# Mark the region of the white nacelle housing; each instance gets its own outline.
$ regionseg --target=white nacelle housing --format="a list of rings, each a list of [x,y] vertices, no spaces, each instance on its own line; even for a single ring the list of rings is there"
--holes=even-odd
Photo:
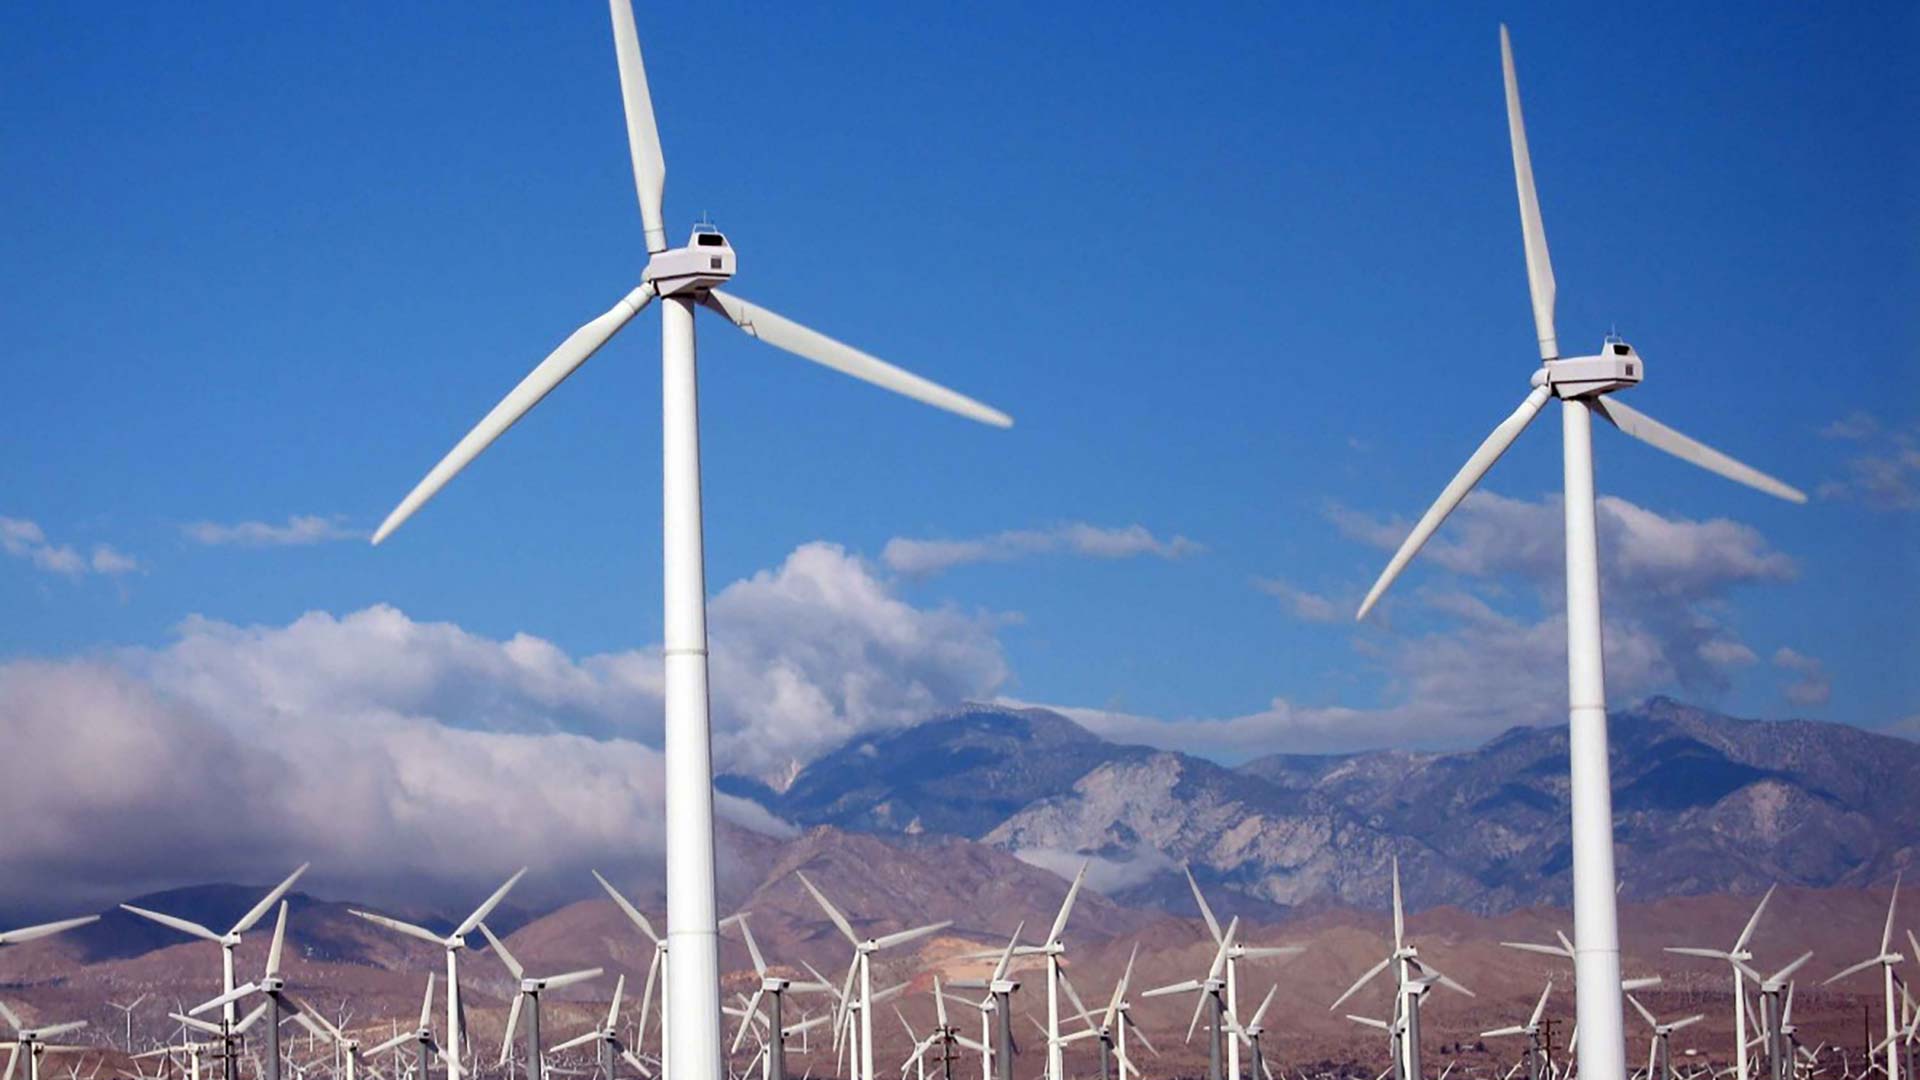
[[[1608,339],[1599,355],[1558,359],[1546,362],[1536,380],[1552,386],[1557,396],[1564,398],[1574,398],[1636,386],[1643,379],[1643,362],[1632,346],[1624,342]]]
[[[664,296],[708,290],[728,280],[736,271],[736,255],[724,235],[715,230],[697,228],[690,237],[687,246],[661,252],[653,256],[645,271],[645,279],[654,285],[659,295]]]

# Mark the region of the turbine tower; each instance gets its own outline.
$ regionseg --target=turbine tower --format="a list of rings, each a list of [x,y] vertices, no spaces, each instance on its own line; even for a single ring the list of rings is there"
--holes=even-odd
[[[1532,390],[1518,408],[1487,437],[1412,530],[1359,607],[1363,619],[1419,549],[1553,396],[1562,400],[1569,688],[1572,833],[1578,1025],[1588,1033],[1577,1054],[1580,1076],[1604,1080],[1627,1076],[1620,971],[1591,430],[1595,413],[1634,438],[1723,476],[1793,502],[1805,502],[1805,494],[1667,427],[1607,395],[1638,385],[1644,376],[1642,361],[1631,345],[1608,336],[1598,356],[1561,357],[1554,320],[1556,290],[1525,132],[1509,36],[1502,25],[1501,42],[1507,113],[1533,313],[1542,365],[1532,376]]]
[[[1708,948],[1681,946],[1666,947],[1665,951],[1675,954],[1717,959],[1727,962],[1732,970],[1734,981],[1735,1040],[1736,1046],[1736,1080],[1748,1080],[1749,1069],[1747,1052],[1746,1013],[1742,1003],[1746,1000],[1744,965],[1753,959],[1749,946],[1760,919],[1777,886],[1772,884],[1757,905],[1731,949],[1722,951]]]
[[[465,936],[474,930],[484,918],[492,912],[527,871],[522,866],[450,933],[444,937],[422,927],[386,916],[350,909],[354,915],[422,941],[436,945],[444,950],[447,982],[446,993],[447,1038],[442,1056],[447,1066],[449,1080],[458,1080],[460,1068],[461,1040],[464,1025],[459,994],[457,956],[466,946]]]
[[[1830,984],[1862,971],[1878,966],[1882,969],[1885,993],[1887,1056],[1885,1067],[1887,1080],[1900,1080],[1900,1056],[1894,1040],[1898,1030],[1895,991],[1896,978],[1893,968],[1904,959],[1894,944],[1893,935],[1900,877],[1896,874],[1878,953],[1829,977],[1823,984]]]
[[[988,425],[1009,427],[1007,415],[717,288],[736,272],[736,252],[720,232],[697,228],[682,248],[668,249],[663,210],[665,164],[630,0],[609,0],[630,153],[649,263],[635,286],[610,309],[573,332],[470,431],[389,514],[371,539],[381,542],[656,298],[662,301],[662,359],[665,803],[669,937],[683,942],[667,981],[671,1040],[682,1047],[685,1080],[719,1080],[723,1076],[703,541],[701,505],[694,312],[704,306],[752,337],[855,378]]]

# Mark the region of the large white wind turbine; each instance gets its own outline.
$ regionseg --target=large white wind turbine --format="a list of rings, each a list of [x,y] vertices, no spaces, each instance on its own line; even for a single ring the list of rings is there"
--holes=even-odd
[[[241,942],[241,936],[252,929],[276,905],[308,868],[309,864],[303,863],[240,918],[226,934],[218,934],[197,922],[125,904],[119,905],[126,911],[193,936],[217,943],[222,947],[222,995],[230,995],[235,988],[235,951]],[[229,1000],[223,1008],[223,1019],[230,1027],[237,1019],[234,1001]]]
[[[1088,859],[1077,872],[1043,943],[1031,946],[1020,946],[1015,950],[1017,955],[1044,955],[1046,959],[1047,995],[1047,1039],[1046,1080],[1064,1080],[1064,1070],[1059,998],[1061,981],[1061,961],[1065,951],[1063,936],[1066,925],[1090,864]]]
[[[1359,607],[1363,619],[1416,553],[1553,396],[1562,400],[1573,863],[1578,1024],[1588,1032],[1578,1054],[1580,1074],[1596,1078],[1627,1075],[1620,977],[1591,433],[1594,413],[1628,435],[1727,478],[1795,503],[1806,501],[1801,492],[1692,439],[1608,396],[1640,384],[1644,374],[1641,358],[1630,345],[1609,335],[1597,356],[1561,357],[1554,322],[1556,291],[1526,137],[1508,32],[1502,25],[1501,40],[1507,114],[1532,304],[1542,366],[1533,375],[1530,395],[1481,444],[1404,541]]]
[[[857,1071],[860,1080],[874,1080],[873,1037],[873,1006],[877,1001],[872,986],[871,958],[874,953],[930,935],[951,925],[951,919],[881,936],[861,938],[854,930],[845,915],[838,910],[803,873],[795,871],[799,880],[854,948],[854,956],[849,968],[848,981],[858,976],[860,1017]],[[842,989],[843,1006],[851,1000],[851,991]]]
[[[1196,1006],[1187,1034],[1189,1041],[1202,1009],[1209,1006],[1209,1080],[1223,1080],[1223,1039],[1226,1028],[1224,995],[1225,985],[1224,975],[1227,957],[1237,936],[1239,919],[1235,916],[1230,921],[1205,976],[1147,990],[1140,996],[1147,998],[1192,992],[1196,994]]]
[[[543,1066],[540,1023],[542,994],[599,977],[604,972],[600,967],[578,970],[543,978],[528,976],[523,966],[484,922],[477,924],[498,959],[516,981],[516,991],[505,1023],[499,1064],[503,1066],[508,1062],[516,1026],[524,1019],[524,1036],[527,1060],[527,1080],[541,1080]]]
[[[1675,954],[1717,959],[1727,962],[1732,969],[1734,981],[1734,999],[1736,1055],[1735,1060],[1736,1080],[1748,1080],[1749,1065],[1747,1049],[1746,1011],[1743,1005],[1746,999],[1744,966],[1753,959],[1749,946],[1760,919],[1777,886],[1770,886],[1757,905],[1731,949],[1725,950],[1687,946],[1668,946],[1665,951]]]
[[[0,1018],[12,1032],[12,1046],[2,1080],[12,1080],[17,1061],[21,1056],[25,1058],[25,1080],[39,1080],[39,1058],[45,1053],[62,1051],[68,1048],[53,1045],[48,1041],[60,1035],[86,1028],[89,1022],[82,1020],[30,1027],[12,1010],[0,1001]]]
[[[1885,1067],[1887,1080],[1900,1080],[1899,1055],[1897,1045],[1893,1042],[1898,1030],[1895,990],[1896,977],[1892,967],[1902,962],[1903,958],[1894,941],[1893,935],[1900,877],[1896,875],[1889,902],[1889,906],[1878,953],[1829,977],[1823,984],[1829,984],[1876,966],[1882,968],[1885,991],[1887,1058]]]
[[[446,1062],[449,1080],[458,1080],[463,1026],[459,994],[457,956],[466,946],[465,936],[476,928],[491,913],[527,871],[522,866],[448,935],[443,936],[419,926],[389,917],[353,909],[353,914],[369,921],[442,948],[445,954],[446,972],[447,1030],[443,1058]]]
[[[1628,993],[1627,1000],[1643,1018],[1652,1030],[1646,1076],[1646,1080],[1674,1080],[1675,1075],[1670,1052],[1670,1037],[1673,1032],[1705,1019],[1705,1014],[1695,1014],[1679,1020],[1662,1023],[1636,998]]]
[[[1391,864],[1393,948],[1382,960],[1365,972],[1329,1007],[1331,1012],[1391,965],[1396,981],[1396,1032],[1400,1037],[1404,1074],[1414,1080],[1420,1079],[1420,1009],[1425,994],[1432,985],[1439,984],[1467,996],[1474,996],[1472,991],[1419,958],[1419,950],[1406,941],[1403,898],[1396,855]]]
[[[671,1040],[682,1045],[689,1076],[712,1078],[723,1075],[721,1033],[703,539],[701,508],[694,311],[702,305],[748,334],[785,351],[894,392],[990,425],[1010,427],[1007,415],[717,288],[736,272],[735,252],[720,232],[696,228],[685,247],[668,249],[663,212],[665,164],[630,1],[609,0],[629,145],[649,261],[640,282],[605,313],[577,329],[495,406],[408,494],[374,533],[373,543],[382,541],[657,297],[662,300],[665,801],[669,936],[681,941],[669,981]]]
[[[303,1015],[313,1008],[287,990],[285,980],[280,973],[288,915],[288,903],[281,900],[262,979],[235,988],[190,1010],[188,1015],[195,1016],[215,1008],[230,1007],[246,997],[258,994],[267,998],[271,1015],[267,1030],[266,1080],[280,1080],[281,1065],[279,1028],[285,1018]]]
[[[769,968],[754,938],[748,921],[749,913],[742,911],[726,921],[736,924],[741,932],[757,976],[760,981],[744,1008],[744,1017],[729,1052],[737,1052],[747,1032],[755,1027],[762,1001],[768,1004],[768,1034],[762,1050],[766,1053],[765,1080],[785,1080],[785,1039],[794,1029],[785,1021],[784,998],[788,992],[830,993],[833,988],[821,979],[799,983],[774,974]]]
[[[667,990],[671,981],[671,960],[669,940],[656,932],[650,920],[595,869],[592,874],[616,905],[643,934],[654,947],[644,988],[635,1044],[631,1051],[637,1054],[643,1052],[645,1031],[653,1001],[656,982],[662,987],[659,1003],[661,1048],[658,1057],[663,1075],[671,1072],[670,1004]]]
[[[1526,1023],[1480,1032],[1481,1038],[1491,1038],[1520,1035],[1527,1036],[1529,1044],[1525,1059],[1528,1080],[1543,1080],[1546,1061],[1546,1050],[1542,1036],[1542,1018],[1552,990],[1552,983],[1549,979]]]
[[[1302,951],[1301,946],[1251,946],[1237,941],[1228,956],[1226,972],[1226,1008],[1228,1017],[1238,1017],[1237,986],[1237,970],[1241,960],[1273,959],[1295,955]],[[1207,928],[1217,944],[1223,939],[1223,931],[1200,889],[1190,867],[1183,864],[1183,870]],[[1228,1076],[1236,1078],[1241,1077],[1239,1055],[1241,1039],[1232,1039],[1228,1041],[1227,1066]]]
[[[987,978],[981,981],[962,981],[950,983],[949,987],[983,990],[985,995],[972,1003],[980,1012],[982,1024],[982,1080],[1012,1080],[1012,1059],[1015,1053],[1012,1035],[1011,996],[1021,986],[1010,966],[1025,926],[1023,919],[1016,927],[1004,950],[989,955],[995,962]],[[1124,1027],[1125,1003],[1123,999],[1122,1010]]]

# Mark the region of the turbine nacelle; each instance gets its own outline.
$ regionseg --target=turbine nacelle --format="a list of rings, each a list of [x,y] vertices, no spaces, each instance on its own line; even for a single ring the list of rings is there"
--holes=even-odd
[[[1609,337],[1598,355],[1547,360],[1532,377],[1533,387],[1549,387],[1556,396],[1565,399],[1594,397],[1638,385],[1643,378],[1644,364],[1631,344]]]
[[[729,280],[736,271],[736,255],[724,235],[708,226],[696,226],[686,246],[654,253],[642,277],[661,296],[689,294],[697,296]]]

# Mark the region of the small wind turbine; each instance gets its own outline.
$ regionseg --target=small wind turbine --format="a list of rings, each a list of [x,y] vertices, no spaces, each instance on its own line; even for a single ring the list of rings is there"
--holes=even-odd
[[[385,539],[467,465],[658,297],[662,302],[665,797],[669,934],[683,940],[667,994],[680,1006],[668,1013],[675,1039],[688,1049],[688,1075],[712,1079],[722,1075],[713,810],[694,317],[696,306],[706,307],[749,335],[775,347],[918,401],[997,427],[1011,426],[1007,415],[717,288],[736,272],[736,252],[718,231],[696,228],[685,247],[668,250],[663,212],[665,164],[630,1],[609,0],[629,144],[649,262],[639,283],[606,312],[573,332],[470,431],[401,502],[373,535],[376,544]]]
[[[1253,1067],[1251,1080],[1275,1080],[1264,1058],[1262,1039],[1264,1031],[1264,1017],[1271,1005],[1277,989],[1277,984],[1271,987],[1249,1021],[1242,1027],[1229,1011],[1228,1018],[1234,1036],[1248,1046]]]
[[[590,1042],[596,1043],[598,1061],[602,1080],[615,1080],[616,1060],[624,1060],[647,1078],[654,1075],[632,1048],[625,1046],[618,1033],[618,1014],[624,991],[624,974],[616,979],[616,986],[604,1024],[554,1047],[552,1052],[559,1053]]]
[[[383,1074],[366,1063],[361,1051],[360,1040],[347,1034],[341,1026],[316,1009],[308,1008],[294,1015],[295,1021],[308,1029],[310,1033],[335,1047],[336,1073],[340,1080],[357,1080],[358,1073],[363,1070],[378,1080],[385,1080]]]
[[[229,1023],[224,1020],[217,1024],[176,1012],[169,1015],[184,1027],[193,1029],[216,1038],[222,1064],[224,1080],[237,1080],[238,1070],[236,1060],[238,1043],[245,1033],[269,1011],[270,1003],[262,1002],[246,1015],[235,1022]]]
[[[985,991],[984,996],[972,1004],[980,1011],[982,1024],[982,1044],[987,1048],[982,1055],[983,1080],[1012,1080],[1012,1059],[1016,1051],[1013,1041],[1011,1017],[1011,996],[1021,984],[1012,977],[1011,962],[1024,929],[1023,919],[1016,927],[1004,950],[994,954],[995,964],[985,982],[959,981],[948,984],[955,989],[965,988]]]
[[[505,1023],[499,1065],[505,1066],[508,1061],[515,1029],[524,1012],[524,1031],[527,1060],[527,1080],[541,1080],[540,999],[542,994],[596,978],[603,974],[603,968],[595,967],[543,978],[529,977],[520,963],[482,920],[476,924],[502,964],[516,981],[516,991]]]
[[[1141,996],[1147,998],[1194,992],[1196,996],[1195,1012],[1186,1036],[1190,1040],[1202,1008],[1209,1008],[1208,1048],[1209,1052],[1209,1080],[1223,1080],[1223,1038],[1225,1030],[1224,972],[1228,955],[1237,936],[1239,919],[1235,916],[1230,921],[1212,961],[1204,977],[1147,990]]]
[[[70,1048],[54,1045],[50,1041],[56,1037],[86,1028],[89,1024],[83,1020],[30,1027],[9,1007],[0,1001],[0,1018],[11,1030],[14,1046],[9,1056],[3,1080],[12,1080],[17,1058],[25,1057],[25,1080],[39,1080],[39,1060],[45,1053],[62,1051]]]
[[[1644,1019],[1652,1030],[1647,1069],[1647,1080],[1675,1080],[1670,1051],[1670,1036],[1674,1032],[1705,1019],[1705,1014],[1696,1014],[1677,1021],[1662,1023],[1636,998],[1628,993],[1627,1000]]]
[[[850,983],[857,973],[859,984],[860,1020],[857,1070],[860,1080],[874,1080],[872,1005],[876,1004],[871,982],[871,958],[873,954],[935,933],[952,925],[951,919],[881,936],[863,938],[856,934],[848,920],[813,884],[802,872],[796,871],[796,876],[833,923],[855,948],[847,978]],[[842,988],[843,1002],[850,997],[850,989]]]
[[[193,936],[217,943],[222,947],[222,996],[229,994],[235,989],[234,953],[241,942],[241,936],[251,930],[282,898],[307,869],[309,864],[303,863],[240,918],[225,935],[218,934],[197,922],[125,904],[119,906],[126,911]],[[228,1002],[223,1011],[223,1018],[229,1026],[236,1020],[236,1010],[232,1002]]]
[[[1068,1043],[1095,1036],[1099,1039],[1101,1080],[1114,1080],[1111,1058],[1117,1057],[1120,1071],[1119,1080],[1125,1080],[1129,1070],[1138,1076],[1138,1070],[1126,1056],[1124,1026],[1126,1021],[1123,1011],[1138,951],[1136,942],[1121,977],[1115,985],[1106,1008],[1095,1025],[1074,994],[1075,1007],[1080,1009],[1082,1018],[1091,1021],[1087,1029],[1064,1036],[1062,1041]],[[1071,981],[1062,984],[1071,991]]]
[[[1737,1080],[1748,1080],[1748,1065],[1745,1009],[1741,1005],[1746,1000],[1744,964],[1753,959],[1749,945],[1763,913],[1778,885],[1770,885],[1751,915],[1731,949],[1723,951],[1707,948],[1684,946],[1670,946],[1664,950],[1670,953],[1721,960],[1728,963],[1733,972],[1735,999],[1735,1039],[1736,1047],[1735,1064]]]
[[[1473,992],[1426,962],[1420,960],[1418,950],[1406,941],[1403,898],[1396,855],[1391,862],[1393,932],[1393,948],[1381,961],[1365,972],[1328,1008],[1332,1011],[1391,965],[1395,971],[1397,1006],[1396,1023],[1401,1039],[1401,1050],[1405,1058],[1402,1068],[1408,1080],[1420,1080],[1419,1010],[1427,988],[1437,983],[1467,996],[1474,996]]]
[[[645,1027],[653,999],[657,976],[661,991],[658,1005],[661,1022],[659,1063],[663,1074],[672,1073],[670,1051],[672,1026],[669,1022],[670,1013],[668,991],[670,984],[671,957],[668,938],[657,933],[649,919],[595,869],[592,875],[619,908],[654,946],[644,989],[634,1049],[635,1054],[643,1052]]]
[[[1534,373],[1530,395],[1484,441],[1415,526],[1362,602],[1357,616],[1363,619],[1418,551],[1553,396],[1562,400],[1569,685],[1572,830],[1578,1022],[1589,1034],[1578,1055],[1580,1076],[1600,1079],[1627,1075],[1620,982],[1618,932],[1591,432],[1595,413],[1628,435],[1724,477],[1798,504],[1806,499],[1801,492],[1665,426],[1607,395],[1639,385],[1644,376],[1642,360],[1629,344],[1609,336],[1596,356],[1562,358],[1554,322],[1556,290],[1527,143],[1509,35],[1502,25],[1501,42],[1508,123],[1534,318],[1542,366]]]
[[[1237,942],[1228,958],[1226,973],[1226,1009],[1229,1017],[1237,1016],[1237,969],[1241,960],[1280,958],[1299,954],[1303,949],[1299,946],[1259,947]],[[1217,944],[1222,938],[1221,927],[1205,899],[1189,866],[1183,863],[1183,870],[1207,928]],[[1241,1076],[1239,1058],[1239,1040],[1229,1040],[1227,1059],[1228,1075],[1237,1079]]]
[[[491,913],[527,871],[524,866],[517,871],[449,934],[442,936],[417,925],[389,917],[353,909],[351,914],[444,949],[447,978],[447,1027],[445,1051],[441,1055],[446,1062],[450,1080],[459,1080],[461,1041],[464,1023],[459,994],[457,956],[466,946],[465,936],[474,930],[485,917]]]
[[[267,1029],[267,1080],[279,1080],[281,1062],[279,1029],[285,1018],[311,1012],[311,1007],[285,989],[285,981],[280,972],[287,924],[288,904],[283,899],[279,905],[277,918],[263,976],[260,980],[243,985],[191,1009],[188,1015],[195,1016],[216,1008],[231,1007],[244,998],[257,994],[265,996],[271,1013],[271,1019]]]
[[[1048,992],[1046,1080],[1064,1080],[1059,1001],[1061,978],[1061,960],[1065,951],[1063,932],[1090,864],[1087,859],[1077,872],[1043,943],[1030,946],[1020,946],[1015,950],[1018,955],[1045,955]]]
[[[1813,953],[1809,950],[1771,975],[1764,975],[1741,961],[1746,975],[1757,983],[1761,1006],[1760,1022],[1767,1040],[1768,1051],[1775,1080],[1783,1080],[1780,1044],[1780,1033],[1784,1023],[1783,997],[1790,992],[1792,975],[1812,957]]]
[[[1525,1060],[1528,1080],[1542,1080],[1546,1058],[1546,1050],[1543,1040],[1542,1018],[1552,990],[1552,983],[1549,979],[1526,1023],[1482,1032],[1481,1038],[1492,1038],[1522,1035],[1528,1037],[1529,1043]]]
[[[773,974],[769,969],[748,925],[749,912],[742,912],[727,920],[739,926],[760,983],[745,1006],[746,1019],[742,1021],[729,1053],[737,1053],[745,1034],[759,1016],[759,1006],[763,999],[768,1003],[768,1037],[766,1041],[766,1080],[785,1080],[785,1038],[790,1030],[784,1021],[783,1000],[787,992],[830,992],[832,988],[822,979],[798,984]]]
[[[432,1007],[436,976],[430,973],[415,1029],[396,1033],[390,1038],[367,1051],[365,1056],[375,1058],[389,1051],[397,1051],[406,1043],[414,1043],[416,1050],[415,1080],[427,1080],[429,1064],[433,1056],[445,1056],[430,1027]],[[348,1061],[354,1061],[350,1051]]]
[[[1822,985],[1829,984],[1878,965],[1882,969],[1885,989],[1887,1056],[1885,1066],[1887,1080],[1900,1080],[1900,1063],[1897,1048],[1892,1041],[1897,1032],[1894,965],[1901,963],[1903,958],[1894,943],[1893,934],[1900,877],[1897,873],[1893,886],[1883,933],[1878,954],[1849,967],[1827,978]]]
[[[925,1053],[934,1046],[940,1046],[941,1080],[953,1080],[953,1046],[959,1045],[984,1054],[986,1045],[964,1035],[950,1022],[946,1007],[946,997],[937,974],[933,981],[932,995],[936,1010],[936,1023],[924,1040],[916,1040],[914,1050],[903,1069],[925,1061]],[[902,1023],[906,1022],[903,1014]]]
[[[133,1048],[131,1037],[131,1016],[133,1011],[152,995],[143,992],[130,1002],[124,1003],[109,1001],[105,1003],[110,1007],[123,1012],[125,1021],[125,1038],[124,1049],[131,1055]]]

